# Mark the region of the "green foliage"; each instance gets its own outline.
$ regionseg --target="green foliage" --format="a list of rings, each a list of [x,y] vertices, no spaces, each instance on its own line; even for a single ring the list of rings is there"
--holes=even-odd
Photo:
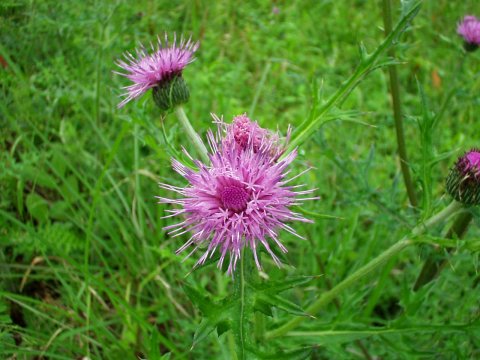
[[[397,25],[387,37],[377,48],[372,54],[368,54],[364,45],[360,45],[360,52],[361,58],[360,63],[355,71],[337,90],[326,102],[317,108],[317,99],[314,100],[313,107],[309,117],[306,121],[302,123],[293,135],[288,148],[291,150],[307,141],[314,133],[319,128],[327,121],[323,117],[338,104],[346,100],[346,98],[361,81],[365,76],[374,70],[388,66],[393,66],[397,64],[395,61],[390,60],[378,61],[379,57],[395,43],[398,42],[400,36],[417,14],[420,8],[420,3],[417,3],[409,8],[402,17]]]
[[[184,159],[179,146],[189,146],[173,115],[163,117],[148,95],[120,110],[115,109],[126,80],[113,74],[115,60],[141,43],[147,44],[164,31],[189,34],[202,42],[196,59],[183,74],[191,92],[185,111],[200,134],[211,128],[210,111],[229,119],[249,110],[262,126],[285,133],[289,123],[294,128],[299,155],[291,173],[313,168],[295,182],[313,187],[321,199],[297,210],[316,223],[295,226],[306,242],[281,232],[281,239],[288,249],[282,270],[265,258],[261,282],[248,279],[246,297],[256,316],[248,313],[244,322],[259,358],[351,359],[363,357],[355,339],[361,339],[372,358],[479,358],[478,293],[479,251],[478,209],[473,209],[474,220],[463,242],[445,239],[445,223],[418,240],[424,245],[410,248],[379,271],[378,276],[360,280],[337,297],[339,309],[332,302],[311,319],[302,309],[405,235],[412,226],[445,205],[444,178],[459,152],[478,145],[478,52],[465,55],[455,27],[461,16],[476,11],[476,1],[424,1],[421,10],[395,43],[397,59],[387,59],[381,53],[368,72],[357,73],[375,53],[366,54],[384,41],[380,4],[374,1],[206,1],[89,1],[9,0],[0,2],[0,256],[0,358],[101,359],[160,359],[232,359],[236,342],[231,329],[222,336],[207,336],[191,349],[192,339],[204,316],[195,311],[183,287],[186,274],[190,285],[211,303],[220,305],[233,289],[230,278],[209,265],[191,273],[196,254],[184,261],[174,254],[186,237],[171,237],[162,229],[175,221],[164,218],[166,206],[157,204],[154,195],[167,196],[157,185],[159,181],[181,186],[185,183],[170,168],[170,156]],[[400,79],[409,161],[424,201],[418,213],[408,207],[398,165],[385,72],[372,69],[396,64]],[[439,278],[416,293],[411,291],[427,249],[442,247],[437,255],[449,263]],[[262,340],[262,322],[267,333],[296,318],[299,313],[305,321],[295,332],[279,339]],[[310,282],[282,293],[270,288],[291,278]],[[396,20],[412,11],[413,1],[394,2]],[[235,334],[243,333],[237,312]],[[318,278],[297,278],[302,274],[324,274]]]
[[[273,316],[272,311],[275,308],[297,316],[308,316],[300,306],[284,297],[281,293],[304,285],[311,281],[312,277],[299,277],[277,281],[266,282],[261,280],[252,267],[252,259],[244,255],[240,260],[232,280],[233,289],[232,293],[223,299],[214,301],[202,291],[196,289],[193,285],[186,283],[184,289],[189,298],[198,308],[202,314],[202,320],[195,333],[192,347],[205,340],[209,334],[216,330],[218,337],[227,331],[232,333],[236,346],[235,356],[239,359],[263,359],[285,358],[305,359],[310,353],[312,349],[301,349],[291,352],[265,353],[255,345],[255,341],[252,337],[253,331],[253,313],[259,312],[269,316]]]

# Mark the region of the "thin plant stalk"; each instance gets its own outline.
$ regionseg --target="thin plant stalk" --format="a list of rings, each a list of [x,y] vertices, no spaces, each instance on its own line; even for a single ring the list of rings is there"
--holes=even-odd
[[[364,46],[360,47],[362,56],[360,63],[354,72],[316,112],[314,117],[305,121],[294,133],[285,153],[280,159],[285,156],[307,140],[325,123],[325,116],[336,106],[346,99],[346,98],[368,73],[376,69],[383,66],[391,65],[391,62],[377,62],[381,55],[390,48],[417,14],[420,8],[421,2],[413,4],[408,12],[404,15],[396,26],[376,49],[372,54],[368,54]]]
[[[410,204],[415,208],[418,204],[409,167],[405,142],[405,138],[403,126],[399,79],[396,66],[389,66],[388,70],[390,79],[390,88],[393,107],[393,114],[395,123],[396,137],[401,169]],[[383,0],[383,12],[384,31],[386,37],[392,32],[392,17],[391,0]],[[388,51],[388,55],[393,58],[395,57],[395,48],[391,47]]]
[[[354,272],[330,290],[325,292],[306,309],[306,313],[314,315],[323,307],[335,299],[342,291],[355,285],[363,278],[381,266],[393,257],[397,255],[407,247],[416,242],[410,238],[420,235],[429,229],[447,219],[462,207],[461,203],[454,201],[441,211],[424,222],[418,225],[411,231],[409,235],[397,242],[368,263]],[[295,328],[306,319],[303,317],[298,317],[291,320],[282,326],[265,334],[266,339],[284,335],[291,330]]]
[[[208,151],[197,132],[195,131],[190,122],[182,106],[178,106],[174,108],[174,112],[177,118],[185,131],[186,134],[191,141],[196,150],[197,153],[205,163],[209,163]]]
[[[249,300],[250,293],[248,288],[247,281],[252,274],[252,268],[251,258],[244,256],[246,250],[242,249],[240,258],[235,271],[233,280],[234,284],[234,289],[233,296],[239,300],[234,311],[237,313],[237,325],[232,330],[234,336],[236,347],[236,356],[239,360],[243,360],[247,358],[247,345],[249,342],[249,337],[251,330],[247,315],[253,311],[252,305]]]
[[[359,340],[355,340],[355,343],[359,348],[367,360],[371,360],[372,358],[364,344],[363,344],[361,340],[357,339]],[[325,268],[323,261],[319,255],[315,254],[316,261],[319,266],[321,273],[324,274],[326,273]],[[333,287],[333,285],[331,281],[328,277],[324,277],[325,282],[327,289],[327,290],[331,290]],[[340,311],[341,307],[340,300],[339,302],[338,298],[333,298],[333,302],[338,311]],[[313,247],[313,243],[311,240],[312,236],[308,237]]]
[[[414,285],[413,290],[416,291],[436,278],[447,263],[447,259],[438,259],[433,255],[426,260],[418,277]],[[473,217],[470,211],[466,211],[459,214],[455,220],[451,227],[447,233],[446,238],[456,238],[460,239],[464,236]],[[451,248],[447,251],[450,252]]]

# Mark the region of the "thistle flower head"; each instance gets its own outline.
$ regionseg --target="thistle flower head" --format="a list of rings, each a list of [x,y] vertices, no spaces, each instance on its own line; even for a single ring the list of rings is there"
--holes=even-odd
[[[167,105],[173,105],[188,101],[189,94],[185,83],[182,77],[182,72],[185,67],[194,60],[193,55],[198,48],[199,42],[194,42],[190,39],[186,40],[182,37],[178,43],[175,35],[172,43],[169,42],[166,34],[163,41],[158,37],[156,47],[151,43],[151,52],[148,52],[146,48],[142,46],[136,50],[136,57],[128,52],[124,54],[125,60],[118,60],[116,64],[126,72],[115,72],[129,79],[134,84],[124,87],[126,93],[122,95],[125,97],[118,105],[119,108],[123,107],[128,102],[141,96],[150,89],[154,89],[154,99],[158,105],[157,95],[165,96],[164,92],[172,93],[172,90],[180,93],[173,99],[167,99]],[[165,110],[165,101],[158,106]]]
[[[480,44],[480,20],[474,16],[468,15],[470,16],[465,16],[463,20],[458,24],[457,30],[458,34],[464,38],[465,42],[465,49],[468,51],[473,51],[477,49]]]
[[[229,262],[227,273],[233,273],[243,248],[251,248],[257,267],[261,268],[258,251],[262,246],[279,267],[281,263],[271,246],[276,245],[283,253],[288,251],[280,241],[278,232],[283,229],[298,237],[302,238],[287,222],[294,221],[311,222],[298,213],[292,211],[291,207],[316,197],[301,197],[310,193],[314,190],[298,190],[302,185],[293,186],[289,183],[301,174],[288,179],[288,168],[297,155],[295,150],[278,161],[278,143],[272,140],[267,131],[251,121],[243,114],[228,125],[214,116],[218,129],[216,135],[210,131],[208,137],[211,150],[209,165],[194,160],[198,170],[194,171],[173,159],[173,168],[188,181],[187,187],[178,187],[166,184],[159,184],[162,188],[173,191],[181,195],[180,199],[172,199],[159,197],[160,203],[176,204],[180,208],[166,211],[171,213],[168,217],[181,217],[181,221],[173,225],[167,227],[175,237],[189,232],[189,239],[176,253],[184,252],[189,247],[193,248],[187,257],[202,247],[206,250],[194,266],[201,265],[218,251],[220,255],[218,266],[220,269],[228,254]]]
[[[447,177],[447,190],[454,199],[466,205],[476,205],[480,204],[480,150],[476,149],[472,149],[459,158]]]

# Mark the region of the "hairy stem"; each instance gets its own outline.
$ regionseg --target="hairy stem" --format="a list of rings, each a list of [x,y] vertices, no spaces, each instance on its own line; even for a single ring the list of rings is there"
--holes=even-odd
[[[413,228],[410,234],[390,247],[368,263],[354,272],[330,290],[325,292],[306,309],[306,313],[314,315],[323,307],[332,301],[344,290],[356,284],[363,278],[381,266],[390,259],[398,254],[407,247],[415,242],[409,238],[423,233],[432,227],[445,220],[458,210],[463,205],[454,201],[444,209],[424,222]],[[266,338],[271,338],[281,336],[295,328],[305,320],[305,317],[296,317],[282,326],[276,329],[266,333]]]
[[[392,101],[398,151],[402,174],[410,203],[414,208],[418,204],[409,168],[403,126],[400,92],[399,80],[396,66],[390,66],[388,69],[390,80],[390,88]],[[392,17],[391,0],[383,0],[383,14],[384,30],[386,38],[391,33],[392,29]],[[388,51],[388,55],[393,58],[395,57],[395,48],[391,47]]]
[[[446,259],[437,259],[434,253],[426,260],[418,277],[414,285],[413,290],[416,291],[426,284],[435,279],[446,265],[447,261]],[[461,239],[465,234],[471,221],[473,216],[470,212],[466,211],[458,215],[448,232],[446,237],[451,239],[456,238]],[[447,249],[448,252],[452,251],[452,249]]]
[[[191,141],[196,150],[197,154],[201,157],[202,161],[208,163],[209,161],[208,153],[207,149],[202,141],[200,137],[195,131],[190,122],[182,106],[177,106],[174,111],[176,116],[184,129],[186,134]]]

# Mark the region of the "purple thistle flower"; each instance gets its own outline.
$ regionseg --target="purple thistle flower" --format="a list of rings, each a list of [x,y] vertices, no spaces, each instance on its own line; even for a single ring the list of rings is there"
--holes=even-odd
[[[124,55],[125,60],[118,60],[117,65],[127,72],[126,73],[114,72],[127,78],[134,83],[123,88],[127,90],[122,96],[126,97],[118,104],[118,108],[120,108],[130,101],[139,97],[152,88],[160,87],[181,76],[183,69],[194,60],[193,55],[199,46],[199,42],[193,42],[190,37],[187,41],[182,37],[177,44],[176,34],[172,43],[169,43],[166,33],[163,43],[161,39],[157,37],[157,47],[151,44],[151,51],[150,55],[142,44],[136,51],[136,57],[127,51]]]
[[[279,160],[275,155],[279,153],[278,143],[268,136],[268,132],[249,120],[245,115],[241,115],[229,126],[215,116],[213,117],[218,128],[216,136],[209,130],[208,138],[211,149],[210,165],[206,165],[197,160],[193,160],[199,171],[193,171],[176,160],[172,161],[174,170],[187,179],[189,185],[185,187],[178,187],[166,184],[159,184],[162,188],[173,191],[183,196],[179,199],[159,198],[159,202],[180,205],[178,209],[166,211],[172,213],[166,217],[182,216],[182,221],[166,227],[175,237],[190,232],[190,239],[177,251],[177,255],[193,245],[193,250],[185,257],[187,258],[207,242],[206,250],[196,263],[195,267],[202,264],[218,250],[221,255],[217,266],[221,268],[227,255],[229,255],[229,263],[227,273],[232,274],[241,255],[241,250],[245,247],[251,248],[257,268],[261,269],[257,251],[262,247],[269,253],[275,263],[280,266],[281,262],[272,249],[270,239],[285,254],[288,249],[280,242],[278,231],[283,229],[298,237],[302,238],[287,222],[291,221],[312,222],[289,208],[294,205],[298,205],[307,200],[318,199],[314,197],[299,197],[313,192],[314,190],[298,190],[302,185],[293,186],[289,183],[310,169],[288,179],[288,167],[296,157],[296,150]],[[185,150],[185,154],[191,158]]]
[[[463,37],[465,41],[465,47],[467,51],[472,51],[476,49],[480,44],[480,20],[473,16],[469,15],[464,17],[463,21],[459,23],[457,29],[457,33]]]
[[[458,201],[468,205],[476,205],[480,204],[480,150],[476,149],[472,149],[459,158],[454,166],[451,170],[447,180],[447,191]]]

